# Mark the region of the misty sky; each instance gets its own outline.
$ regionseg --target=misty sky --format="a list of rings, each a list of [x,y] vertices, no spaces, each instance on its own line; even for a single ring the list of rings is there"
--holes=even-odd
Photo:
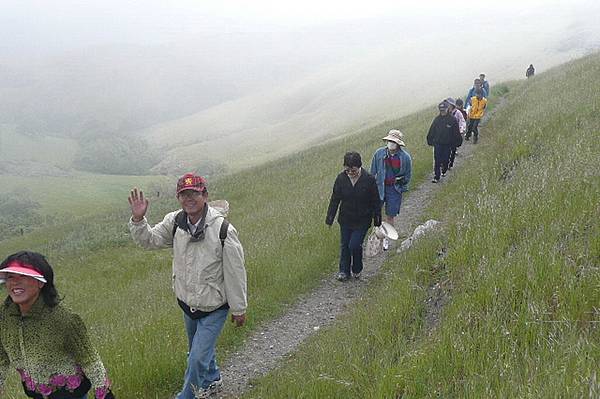
[[[312,25],[322,25],[357,19],[402,16],[421,17],[434,14],[454,16],[461,14],[475,18],[483,18],[486,23],[492,23],[495,16],[527,13],[531,9],[540,6],[566,12],[577,3],[593,4],[592,0],[577,0],[566,2],[558,0],[472,0],[457,2],[435,0],[408,2],[384,0],[357,1],[339,0],[308,0],[296,1],[256,0],[252,1],[240,0],[208,1],[192,0],[167,1],[159,0],[105,0],[96,2],[76,0],[2,0],[2,11],[0,15],[0,50],[11,52],[19,51],[45,53],[97,45],[128,44],[140,44],[145,45],[172,42],[198,34],[255,31],[272,31],[305,29]]]

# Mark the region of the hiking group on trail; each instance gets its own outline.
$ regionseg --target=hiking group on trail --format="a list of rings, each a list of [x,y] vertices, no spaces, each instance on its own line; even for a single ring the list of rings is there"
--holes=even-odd
[[[363,244],[371,224],[375,227],[374,234],[381,235],[381,246],[384,251],[390,247],[389,229],[393,229],[395,218],[400,212],[403,193],[407,191],[412,177],[412,160],[410,154],[406,149],[403,133],[397,129],[391,129],[382,139],[387,145],[377,149],[373,155],[369,173],[363,168],[360,154],[354,151],[346,153],[343,159],[343,170],[335,179],[325,221],[328,226],[332,225],[339,207],[338,222],[340,226],[340,252],[339,267],[335,279],[342,281],[359,278],[363,269]],[[474,84],[467,94],[467,110],[463,108],[464,103],[462,99],[449,97],[440,102],[438,106],[439,113],[432,122],[427,135],[427,144],[434,147],[433,183],[438,183],[453,166],[458,148],[474,134],[473,144],[477,144],[479,136],[478,125],[485,112],[490,86],[483,73],[474,80]],[[382,222],[381,207],[384,206],[387,225]]]
[[[131,214],[128,225],[133,242],[147,249],[172,248],[172,284],[176,302],[181,309],[188,343],[187,364],[181,389],[174,399],[208,398],[222,389],[222,380],[216,357],[216,344],[229,313],[236,328],[246,324],[247,298],[247,281],[243,248],[236,229],[226,220],[229,204],[225,201],[208,202],[208,181],[196,173],[186,173],[177,180],[175,193],[181,209],[166,214],[161,222],[151,227],[146,218],[149,202],[141,190],[133,187],[128,198]],[[15,367],[20,374],[24,392],[29,397],[39,399],[86,399],[92,389],[96,399],[113,399],[112,386],[100,357],[91,343],[81,318],[60,304],[52,268],[41,253],[22,251],[7,257],[0,265],[0,279],[5,281],[8,295],[0,312],[0,395],[4,385],[9,366]],[[374,151],[369,169],[363,168],[361,154],[351,150],[343,156],[343,169],[335,179],[325,221],[331,227],[336,217],[340,227],[340,258],[336,280],[359,279],[363,270],[363,243],[371,225],[375,226],[374,232],[381,241],[381,250],[389,249],[396,218],[400,213],[403,194],[408,191],[412,175],[412,158],[406,147],[404,134],[399,129],[391,129],[382,139],[385,144]],[[437,183],[452,169],[458,148],[473,135],[474,145],[479,139],[478,125],[486,110],[489,85],[482,73],[475,81],[465,100],[448,97],[438,104],[439,114],[434,118],[427,134],[427,144],[433,147],[433,182]],[[386,217],[382,221],[382,207]]]

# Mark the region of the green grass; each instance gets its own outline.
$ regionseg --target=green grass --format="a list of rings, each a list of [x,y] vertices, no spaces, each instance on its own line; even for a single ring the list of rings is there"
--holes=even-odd
[[[600,360],[600,212],[599,203],[600,193],[598,128],[600,124],[600,56],[596,54],[538,75],[534,81],[508,84],[508,103],[482,131],[477,153],[443,188],[431,206],[429,216],[445,220],[445,230],[424,239],[406,253],[389,258],[380,277],[351,313],[303,345],[282,368],[257,381],[248,397],[267,398],[366,397],[370,398],[463,397],[470,398],[493,397],[511,398],[596,397],[600,394],[598,375]],[[426,329],[428,287],[438,284],[451,301],[444,309],[440,323],[434,331]],[[445,257],[436,255],[444,247]]]
[[[89,182],[61,188],[58,180],[39,183],[54,195],[62,191],[65,195],[40,197],[40,201],[47,213],[65,207],[79,215],[110,207],[113,211],[66,218],[64,223],[42,228],[24,236],[0,241],[0,253],[7,255],[23,248],[36,250],[46,254],[56,270],[58,288],[65,296],[65,303],[81,314],[92,332],[96,344],[114,381],[118,396],[128,398],[166,398],[181,386],[185,364],[186,342],[181,315],[170,288],[171,254],[169,250],[151,252],[136,248],[131,241],[126,225],[128,214],[127,195],[132,184],[145,188],[150,184],[147,178],[100,179],[95,183],[92,176]],[[238,229],[246,254],[249,290],[249,322],[245,329],[234,329],[228,324],[219,342],[221,357],[237,347],[252,330],[279,314],[300,295],[318,285],[323,277],[335,273],[338,254],[338,228],[330,229],[324,224],[326,209],[335,177],[341,171],[344,152],[351,150],[359,151],[367,168],[374,150],[383,144],[382,139],[391,128],[400,128],[406,135],[406,142],[413,157],[415,182],[422,181],[431,169],[431,152],[425,142],[426,131],[435,113],[433,107],[415,115],[392,121],[296,154],[292,156],[209,182],[210,198],[226,198],[231,204],[230,221]],[[165,213],[178,207],[174,198],[156,197],[152,185],[149,217],[153,223],[161,220]],[[101,191],[95,198],[89,194],[90,187]],[[91,199],[79,206],[77,197]],[[13,377],[10,392],[17,390]],[[176,183],[172,179],[168,190]]]
[[[29,196],[40,204],[39,212],[42,216],[63,217],[71,218],[86,215],[104,213],[122,205],[128,194],[129,189],[136,184],[145,187],[151,187],[162,184],[168,180],[163,176],[122,176],[78,173],[72,176],[37,176],[31,177],[0,175],[0,194],[14,192],[22,193]]]

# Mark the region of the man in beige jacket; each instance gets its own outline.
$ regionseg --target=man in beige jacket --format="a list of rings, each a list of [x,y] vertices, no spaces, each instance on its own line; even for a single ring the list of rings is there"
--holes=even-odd
[[[208,195],[205,178],[190,173],[181,177],[177,184],[177,197],[182,209],[167,214],[161,222],[151,228],[145,217],[149,202],[136,187],[132,190],[128,200],[132,211],[129,228],[135,242],[142,247],[150,249],[173,247],[173,287],[179,305],[182,309],[189,343],[188,365],[186,370],[183,389],[175,398],[180,399],[205,398],[220,390],[222,382],[216,359],[215,347],[229,311],[232,315],[232,321],[239,327],[245,323],[247,303],[246,289],[246,275],[243,250],[236,229],[225,220],[223,212],[207,203]]]

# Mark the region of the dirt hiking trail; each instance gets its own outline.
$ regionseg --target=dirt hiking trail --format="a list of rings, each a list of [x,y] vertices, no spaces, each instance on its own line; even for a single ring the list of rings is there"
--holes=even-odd
[[[331,324],[342,314],[351,308],[354,301],[362,297],[371,279],[378,273],[388,254],[395,253],[400,242],[405,238],[410,236],[419,223],[424,222],[424,211],[429,204],[432,196],[444,185],[446,180],[459,171],[464,161],[471,157],[478,144],[474,146],[473,141],[465,141],[458,151],[453,169],[437,184],[432,183],[430,174],[426,181],[416,185],[403,200],[400,213],[395,222],[401,238],[392,244],[389,250],[371,258],[364,256],[364,268],[360,279],[341,282],[335,280],[336,266],[331,265],[331,275],[324,279],[318,288],[304,295],[282,315],[262,326],[248,337],[239,349],[231,353],[221,367],[223,379],[223,391],[213,397],[226,398],[235,398],[252,388],[251,381],[278,367],[280,361],[295,350],[305,339]],[[441,316],[442,308],[450,299],[437,284],[429,288],[427,303],[428,314],[426,318],[428,326],[433,329]],[[505,105],[505,98],[497,98],[494,109],[488,112],[482,121],[481,127],[499,109]],[[485,129],[481,138],[485,142]]]

